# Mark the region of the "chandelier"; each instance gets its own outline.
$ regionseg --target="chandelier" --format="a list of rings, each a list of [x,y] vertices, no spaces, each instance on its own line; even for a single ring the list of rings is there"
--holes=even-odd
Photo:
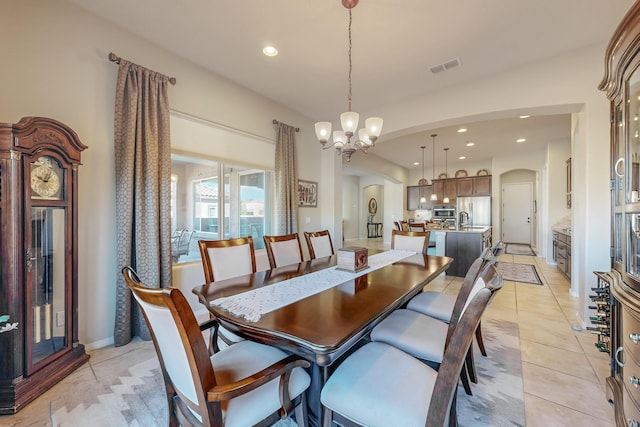
[[[373,147],[381,132],[383,122],[382,118],[376,117],[367,118],[365,121],[365,127],[358,130],[359,113],[352,111],[352,60],[351,56],[352,48],[352,37],[351,33],[352,23],[352,13],[351,9],[357,5],[359,0],[342,0],[342,5],[349,10],[348,42],[349,40],[348,59],[349,68],[348,71],[348,110],[340,115],[342,130],[337,130],[333,132],[333,143],[327,146],[331,133],[332,122],[317,122],[315,125],[316,135],[324,150],[334,145],[338,155],[344,155],[349,163],[352,155],[359,149],[365,153],[368,153],[369,148]]]

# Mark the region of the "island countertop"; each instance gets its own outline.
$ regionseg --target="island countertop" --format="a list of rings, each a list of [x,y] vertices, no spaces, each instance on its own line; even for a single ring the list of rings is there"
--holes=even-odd
[[[441,232],[462,233],[479,233],[481,234],[491,230],[492,226],[461,226],[463,227],[449,228],[427,228],[428,231],[435,232]]]

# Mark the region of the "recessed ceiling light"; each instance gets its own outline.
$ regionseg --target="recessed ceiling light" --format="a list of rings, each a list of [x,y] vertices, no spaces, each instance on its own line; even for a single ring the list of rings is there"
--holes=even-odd
[[[522,119],[528,118],[531,116],[529,115],[522,115],[518,117]]]
[[[517,143],[521,143],[526,142],[526,139],[525,138],[521,138],[516,141]]]
[[[414,162],[413,165],[416,166],[421,164],[418,162]]]
[[[476,144],[472,141],[467,141],[466,144],[467,147],[470,147],[475,145]]]
[[[456,132],[461,133],[467,132],[467,128],[461,128]]]
[[[275,47],[271,46],[267,46],[263,48],[263,51],[264,55],[272,57],[277,55],[278,54],[278,50]]]
[[[466,158],[466,156],[461,156],[457,158],[460,160],[465,160]]]

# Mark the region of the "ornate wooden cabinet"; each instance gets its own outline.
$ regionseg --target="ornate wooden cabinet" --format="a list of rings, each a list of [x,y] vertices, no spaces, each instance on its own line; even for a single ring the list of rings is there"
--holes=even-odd
[[[0,414],[13,414],[89,359],[82,345],[78,343],[77,288],[78,253],[77,244],[77,176],[81,153],[85,148],[74,131],[60,122],[48,118],[26,117],[16,124],[0,124],[0,316],[5,315],[4,332],[0,333]]]
[[[612,243],[611,253],[613,269],[611,273],[609,314],[610,324],[609,330],[612,356],[611,367],[611,376],[607,379],[609,399],[614,406],[617,426],[640,426],[640,200],[639,196],[640,130],[640,2],[636,2],[623,19],[608,45],[605,58],[605,76],[599,88],[604,91],[611,102],[611,197],[612,219],[611,225]]]

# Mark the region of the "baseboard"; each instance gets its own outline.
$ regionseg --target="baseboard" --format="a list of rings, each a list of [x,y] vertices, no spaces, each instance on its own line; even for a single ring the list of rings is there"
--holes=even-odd
[[[114,345],[115,340],[113,336],[107,338],[90,343],[86,344],[85,345],[85,350],[89,351],[98,349]]]

